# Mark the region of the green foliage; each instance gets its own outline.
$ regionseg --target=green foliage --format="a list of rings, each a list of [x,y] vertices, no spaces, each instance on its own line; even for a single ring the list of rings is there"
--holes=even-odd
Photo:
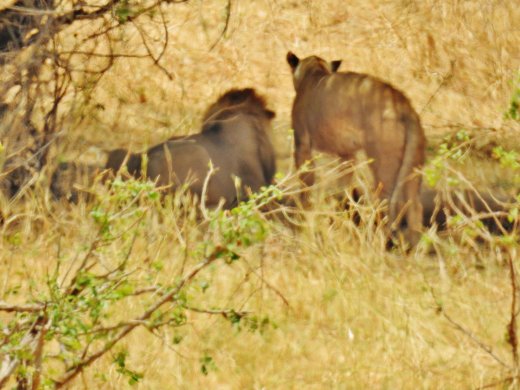
[[[513,90],[508,110],[506,111],[504,115],[506,119],[510,119],[520,121],[520,73],[519,73],[516,80],[514,81]]]
[[[515,173],[513,177],[513,185],[517,186],[520,185],[520,176],[517,171],[520,171],[520,155],[517,151],[511,150],[505,150],[502,146],[498,146],[493,148],[492,156],[499,161],[501,167],[505,168],[510,169]]]
[[[438,147],[433,158],[429,161],[424,170],[424,174],[425,182],[431,187],[446,185],[450,188],[461,184],[458,175],[456,174],[457,168],[468,162],[471,150],[476,142],[474,137],[464,130],[460,130],[454,134],[444,137],[443,141]],[[501,167],[516,170],[520,169],[520,155],[515,150],[507,150],[500,146],[495,146],[492,151],[492,157],[500,162]],[[513,179],[515,184],[519,184],[520,176],[516,175]]]
[[[269,328],[277,329],[277,325],[267,316],[260,317],[255,315],[245,317],[242,321],[246,327],[247,330],[251,332],[258,332],[261,334],[265,332]]]
[[[212,357],[206,354],[200,358],[200,367],[201,371],[204,375],[208,375],[209,371],[212,370],[216,370],[216,365]]]
[[[512,207],[508,214],[508,221],[511,223],[519,218],[519,208],[517,207]]]
[[[15,232],[14,234],[6,234],[3,239],[11,245],[17,247],[21,245],[22,244],[22,240],[21,235],[19,232]]]
[[[149,262],[145,272],[137,273],[145,264],[137,258],[130,262],[135,239],[148,229],[147,218],[163,205],[152,182],[115,179],[104,192],[99,193],[90,215],[98,233],[89,244],[82,244],[77,252],[55,258],[55,271],[47,276],[45,287],[31,280],[35,293],[26,303],[38,307],[31,311],[14,311],[8,322],[2,324],[6,342],[1,345],[1,354],[19,362],[16,375],[32,380],[40,356],[43,363],[41,382],[52,388],[70,373],[83,370],[82,366],[92,355],[112,353],[121,333],[136,326],[143,326],[153,332],[163,327],[175,329],[185,326],[189,320],[187,313],[193,307],[202,307],[204,303],[193,299],[189,291],[206,292],[210,285],[210,279],[194,277],[210,264],[219,260],[230,263],[240,259],[244,250],[266,239],[269,225],[259,210],[283,194],[275,187],[268,187],[231,210],[214,210],[208,212],[206,224],[207,229],[200,249],[188,254],[195,257],[192,261],[199,261],[199,267],[179,278],[173,278],[162,284],[151,282],[158,278],[164,266],[160,260]],[[262,331],[271,322],[267,319],[252,318],[244,322],[247,314],[228,309],[220,311],[212,309],[209,313],[221,314],[237,328],[245,324],[249,329]],[[128,352],[124,350],[114,354],[113,361],[119,373],[127,377],[130,385],[138,384],[144,375],[129,368],[127,362]],[[29,333],[38,335],[45,325],[44,344],[60,346],[50,355],[52,348],[42,349],[39,357],[31,342],[24,341]],[[201,371],[204,375],[217,368],[213,358],[206,354],[200,359]],[[51,360],[57,360],[63,363],[61,370],[45,363]],[[183,336],[176,333],[172,340],[174,345],[182,342]],[[110,256],[103,262],[98,261],[106,254]],[[6,289],[13,294],[17,289]],[[125,316],[121,319],[121,310]]]
[[[515,150],[507,151],[501,146],[493,147],[493,157],[499,161],[501,166],[509,168],[516,170],[520,169],[520,155]]]
[[[140,202],[152,202],[158,200],[159,195],[153,183],[148,181],[130,180],[124,181],[120,178],[116,178],[110,185],[110,189],[108,193],[100,197],[97,203],[91,212],[91,216],[100,229],[100,233],[105,239],[109,239],[113,238],[113,232],[115,225],[124,225],[126,221],[142,216],[144,209],[138,206]]]
[[[117,5],[115,9],[114,10],[114,15],[118,22],[122,24],[126,23],[133,15],[134,13],[129,2],[129,0],[121,0]]]
[[[129,353],[125,350],[117,353],[114,358],[113,362],[117,367],[117,372],[123,375],[128,377],[128,383],[131,385],[135,385],[143,378],[143,374],[129,369],[126,364],[126,359]]]
[[[450,174],[449,170],[450,162],[462,163],[466,159],[471,142],[471,138],[469,134],[466,130],[461,130],[453,135],[447,136],[439,146],[435,156],[429,163],[424,170],[426,183],[431,187],[435,187],[442,179],[449,186],[455,186],[459,184],[459,179],[455,176]]]
[[[463,190],[469,183],[460,172],[462,165],[472,161],[468,159],[472,149],[477,143],[474,137],[463,129],[454,134],[447,136],[438,147],[434,156],[424,169],[424,181],[431,187],[436,187],[444,189],[451,188]],[[459,207],[463,213],[449,216],[446,222],[447,227],[459,233],[460,242],[452,245],[447,243],[441,244],[448,253],[453,250],[453,257],[459,249],[460,244],[474,247],[479,238],[485,237],[485,240],[503,248],[512,245],[518,239],[515,234],[495,236],[489,234],[485,225],[478,214],[470,215],[471,201],[465,206],[458,206],[452,191],[448,190],[446,196],[454,201],[455,207]],[[493,158],[499,161],[501,167],[517,173],[520,166],[519,154],[513,150],[508,151],[501,146],[495,146],[492,151]],[[504,210],[507,214],[507,220],[511,225],[518,221],[518,203]],[[435,235],[423,234],[422,241],[425,245],[432,245],[439,238]],[[514,174],[513,179],[515,185],[519,183],[520,175]],[[497,223],[504,223],[503,219]],[[497,213],[496,218],[501,218]],[[447,203],[451,201],[446,198]],[[484,210],[479,211],[484,214]],[[497,212],[498,210],[490,210]]]
[[[213,252],[218,246],[219,250],[218,256],[229,263],[239,259],[241,249],[248,247],[264,240],[268,233],[268,226],[265,218],[259,210],[270,202],[275,199],[280,199],[282,195],[281,190],[274,186],[270,186],[261,189],[261,192],[252,195],[247,202],[242,202],[236,207],[230,211],[218,209],[210,213],[210,230],[216,239],[210,241],[205,243],[206,253]]]

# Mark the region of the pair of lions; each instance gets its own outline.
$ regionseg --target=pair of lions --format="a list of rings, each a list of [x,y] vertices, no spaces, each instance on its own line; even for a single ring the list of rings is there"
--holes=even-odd
[[[422,208],[419,196],[421,177],[416,171],[424,164],[425,137],[419,117],[404,94],[387,83],[365,74],[338,71],[341,61],[328,62],[316,56],[300,59],[290,51],[287,60],[291,68],[296,92],[292,112],[295,141],[295,161],[298,168],[311,159],[312,148],[332,154],[346,160],[352,159],[357,151],[364,150],[372,162],[371,166],[376,182],[381,187],[381,196],[388,201],[390,226],[398,226],[401,214],[405,215],[407,240],[414,245],[422,228]],[[136,177],[144,176],[157,181],[159,185],[169,185],[173,188],[188,182],[190,191],[200,196],[204,193],[206,204],[215,205],[223,199],[225,207],[232,207],[250,191],[258,191],[260,187],[271,183],[275,170],[274,152],[268,134],[274,113],[266,107],[265,100],[251,88],[229,90],[206,110],[202,131],[197,134],[171,139],[146,151],[146,171],[142,171],[142,154],[130,154],[121,149],[112,151],[105,167],[117,172],[124,164],[130,174]],[[300,179],[308,186],[314,184],[313,172],[303,172]],[[237,189],[235,178],[239,178],[240,184]],[[210,163],[215,167],[210,176]]]
[[[391,225],[398,226],[401,212],[405,214],[407,240],[414,245],[420,235],[423,216],[420,195],[421,178],[417,171],[425,161],[425,138],[419,117],[404,94],[387,83],[365,74],[337,72],[342,61],[327,62],[316,55],[301,59],[289,51],[287,60],[292,70],[296,93],[292,113],[295,142],[295,159],[297,168],[311,160],[312,148],[336,155],[345,160],[351,160],[357,151],[364,150],[373,161],[371,167],[377,184],[381,186],[381,197],[388,200],[389,218]],[[243,190],[257,191],[261,186],[271,182],[274,172],[274,155],[266,130],[275,114],[265,108],[265,101],[250,89],[229,91],[209,108],[204,116],[205,123],[200,134],[170,140],[147,151],[148,164],[146,175],[162,185],[185,183],[191,173],[190,191],[201,195],[210,160],[218,170],[209,182],[206,195],[208,204],[216,204],[221,197],[229,207],[238,199],[232,176],[241,178]],[[128,155],[123,151],[115,151],[108,161],[108,168],[119,170],[124,157],[130,174],[140,175],[141,157],[137,155]],[[314,183],[313,171],[301,174],[302,181],[309,186]]]

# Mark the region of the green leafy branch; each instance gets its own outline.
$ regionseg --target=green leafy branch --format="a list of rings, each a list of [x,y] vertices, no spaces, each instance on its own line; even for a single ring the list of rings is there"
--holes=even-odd
[[[472,143],[472,139],[467,131],[461,130],[453,135],[447,136],[439,146],[435,156],[425,168],[424,171],[424,177],[427,184],[431,187],[435,187],[439,181],[444,180],[450,186],[454,186],[459,184],[459,180],[454,176],[447,175],[447,168],[450,164],[450,161],[459,163],[465,160]]]
[[[184,327],[188,321],[187,310],[222,316],[235,325],[247,316],[247,312],[230,309],[199,309],[190,302],[187,292],[202,271],[219,260],[229,263],[238,260],[245,249],[266,239],[268,231],[267,222],[258,210],[271,200],[280,196],[279,189],[271,186],[229,211],[215,210],[210,213],[209,229],[203,245],[204,251],[194,253],[203,259],[179,278],[167,284],[143,284],[143,280],[133,277],[137,270],[129,265],[136,237],[143,224],[144,217],[153,210],[159,200],[154,189],[148,182],[130,181],[114,181],[106,194],[98,194],[98,200],[91,215],[98,232],[81,257],[74,254],[71,263],[59,258],[54,273],[47,277],[46,289],[36,293],[30,300],[19,304],[0,301],[0,310],[8,315],[8,323],[2,324],[3,334],[0,340],[0,388],[14,375],[19,383],[54,388],[68,386],[79,374],[93,363],[110,352],[136,328],[143,327],[153,334],[162,327]],[[113,361],[119,373],[128,377],[130,384],[140,382],[142,374],[131,369],[127,362],[127,352],[123,350],[115,354]],[[98,259],[106,246],[116,243],[127,250],[109,264],[100,265]],[[130,303],[134,307],[142,308],[140,313],[125,312],[125,318],[116,317],[116,308],[125,307]],[[208,370],[214,366],[212,360],[205,359],[201,364]],[[49,363],[51,360],[61,362],[61,368]],[[161,272],[151,266],[150,272]],[[145,283],[154,278],[146,278]]]
[[[513,92],[510,101],[509,107],[503,116],[507,119],[510,119],[520,121],[520,72],[513,84]]]

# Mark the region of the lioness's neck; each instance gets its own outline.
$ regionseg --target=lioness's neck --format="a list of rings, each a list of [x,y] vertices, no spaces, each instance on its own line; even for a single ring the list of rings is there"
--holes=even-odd
[[[298,91],[306,89],[310,87],[316,86],[322,79],[332,74],[331,73],[321,68],[311,69],[307,70],[301,79],[296,89]]]

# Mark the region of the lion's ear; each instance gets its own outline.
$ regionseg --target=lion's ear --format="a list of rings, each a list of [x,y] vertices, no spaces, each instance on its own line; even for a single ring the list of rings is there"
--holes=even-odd
[[[342,60],[334,60],[336,61],[331,61],[330,65],[332,70],[332,72],[336,72],[339,68],[342,62]]]
[[[287,61],[289,64],[292,70],[294,71],[298,65],[300,60],[295,54],[290,51],[287,54]]]

